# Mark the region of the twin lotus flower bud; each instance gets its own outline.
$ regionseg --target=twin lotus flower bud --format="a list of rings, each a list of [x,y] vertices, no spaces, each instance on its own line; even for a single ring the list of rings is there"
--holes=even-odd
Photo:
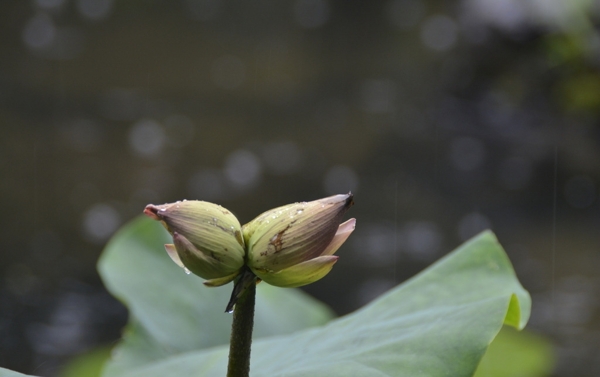
[[[242,227],[233,214],[219,205],[202,201],[184,201],[161,205],[147,205],[144,211],[146,215],[161,222],[172,235],[174,244],[165,245],[166,251],[175,263],[206,280],[204,284],[208,286],[219,286],[230,282],[249,268],[256,277],[272,285],[282,287],[299,287],[319,280],[329,272],[338,259],[334,254],[346,240],[355,228],[355,218],[340,224],[345,213],[353,204],[353,194],[333,196],[310,202],[296,203],[269,210]]]
[[[245,249],[240,223],[232,213],[220,206],[212,203],[200,201],[182,201],[174,203],[161,205],[147,205],[143,213],[155,220],[159,220],[172,235],[174,244],[166,244],[165,248],[168,254],[177,265],[207,280],[205,284],[209,286],[219,286],[230,282],[237,276],[244,265]]]

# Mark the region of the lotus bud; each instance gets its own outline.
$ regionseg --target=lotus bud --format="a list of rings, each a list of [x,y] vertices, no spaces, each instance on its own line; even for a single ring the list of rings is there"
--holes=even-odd
[[[201,201],[182,201],[174,203],[157,205],[150,204],[145,207],[144,214],[162,223],[172,236],[174,243],[165,245],[166,252],[177,265],[207,280],[204,284],[210,286],[220,286],[233,280],[240,272],[244,265],[245,249],[240,223],[234,215],[223,207],[212,203]]]
[[[353,204],[353,194],[346,195],[337,195],[314,201],[291,204],[268,211],[260,215],[242,228],[247,252],[247,263],[250,268],[259,278],[272,285],[282,287],[299,287],[316,281],[327,275],[339,257],[333,255],[355,229],[355,218],[340,224],[345,213]]]

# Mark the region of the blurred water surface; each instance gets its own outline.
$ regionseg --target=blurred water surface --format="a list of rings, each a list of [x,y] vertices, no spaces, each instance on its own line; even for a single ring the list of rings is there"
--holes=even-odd
[[[530,328],[549,336],[557,345],[559,361],[556,376],[597,376],[600,372],[599,264],[600,185],[600,36],[597,30],[600,6],[591,1],[434,0],[349,1],[305,0],[288,1],[162,0],[5,0],[0,6],[0,199],[3,214],[0,229],[0,365],[23,372],[55,377],[65,361],[88,349],[116,341],[126,320],[126,310],[103,289],[94,266],[105,242],[123,223],[140,214],[146,204],[194,198],[218,202],[237,214],[243,224],[270,207],[353,191],[356,203],[349,214],[358,219],[357,230],[338,254],[342,257],[330,275],[305,289],[344,315],[411,276],[481,230],[492,227],[505,246],[525,287],[532,293],[534,305]]]

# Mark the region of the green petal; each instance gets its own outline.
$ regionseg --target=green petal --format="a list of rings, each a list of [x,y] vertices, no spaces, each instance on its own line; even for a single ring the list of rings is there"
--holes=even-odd
[[[260,278],[269,284],[280,287],[288,287],[286,288],[298,287],[312,283],[322,278],[329,273],[339,256],[321,256],[285,269],[278,272],[270,272],[266,270],[253,269],[253,272]]]
[[[267,211],[242,227],[248,251],[248,265],[254,269],[274,271],[280,271],[287,268],[315,258],[321,255],[334,238],[344,214],[353,203],[351,194],[337,195],[310,202],[297,203]]]
[[[209,202],[193,201],[183,201],[161,205],[151,205],[146,206],[144,213],[154,219],[162,222],[171,234],[177,233],[183,236],[188,240],[198,249],[208,254],[217,256],[224,264],[237,266],[227,274],[241,267],[244,263],[245,247],[241,232],[241,226],[235,216],[228,210],[218,205]]]
[[[214,279],[206,280],[203,284],[208,287],[216,287],[224,285],[230,282],[235,279],[235,277],[239,274],[239,270],[229,275],[222,278],[218,278]]]
[[[208,280],[226,277],[239,269],[228,266],[213,253],[205,253],[204,251],[197,248],[185,237],[175,232],[173,235],[174,244],[180,259],[184,266],[196,275]]]
[[[330,243],[323,252],[322,255],[333,255],[341,246],[347,239],[354,230],[356,221],[354,218],[353,218],[341,224],[340,225],[335,235]]]
[[[167,253],[174,263],[178,265],[179,267],[184,268],[186,268],[185,267],[178,254],[176,248],[174,244],[165,244],[164,246]]]

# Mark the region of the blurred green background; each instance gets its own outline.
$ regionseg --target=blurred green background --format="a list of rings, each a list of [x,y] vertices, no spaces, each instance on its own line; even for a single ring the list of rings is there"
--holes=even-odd
[[[155,0],[4,0],[0,5],[0,311],[0,366],[28,373],[55,377],[67,361],[95,347],[114,345],[127,318],[126,310],[104,290],[94,266],[105,242],[121,224],[140,214],[145,205],[193,198],[214,201],[233,211],[243,224],[270,207],[353,191],[356,203],[348,215],[357,218],[357,230],[339,252],[340,259],[330,275],[305,289],[343,315],[411,276],[481,230],[492,227],[507,250],[525,287],[533,294],[533,314],[528,328],[553,340],[557,351],[556,376],[600,376],[600,317],[599,313],[600,267],[600,147],[600,2],[588,0],[408,0],[362,1],[295,0],[291,1]]]

